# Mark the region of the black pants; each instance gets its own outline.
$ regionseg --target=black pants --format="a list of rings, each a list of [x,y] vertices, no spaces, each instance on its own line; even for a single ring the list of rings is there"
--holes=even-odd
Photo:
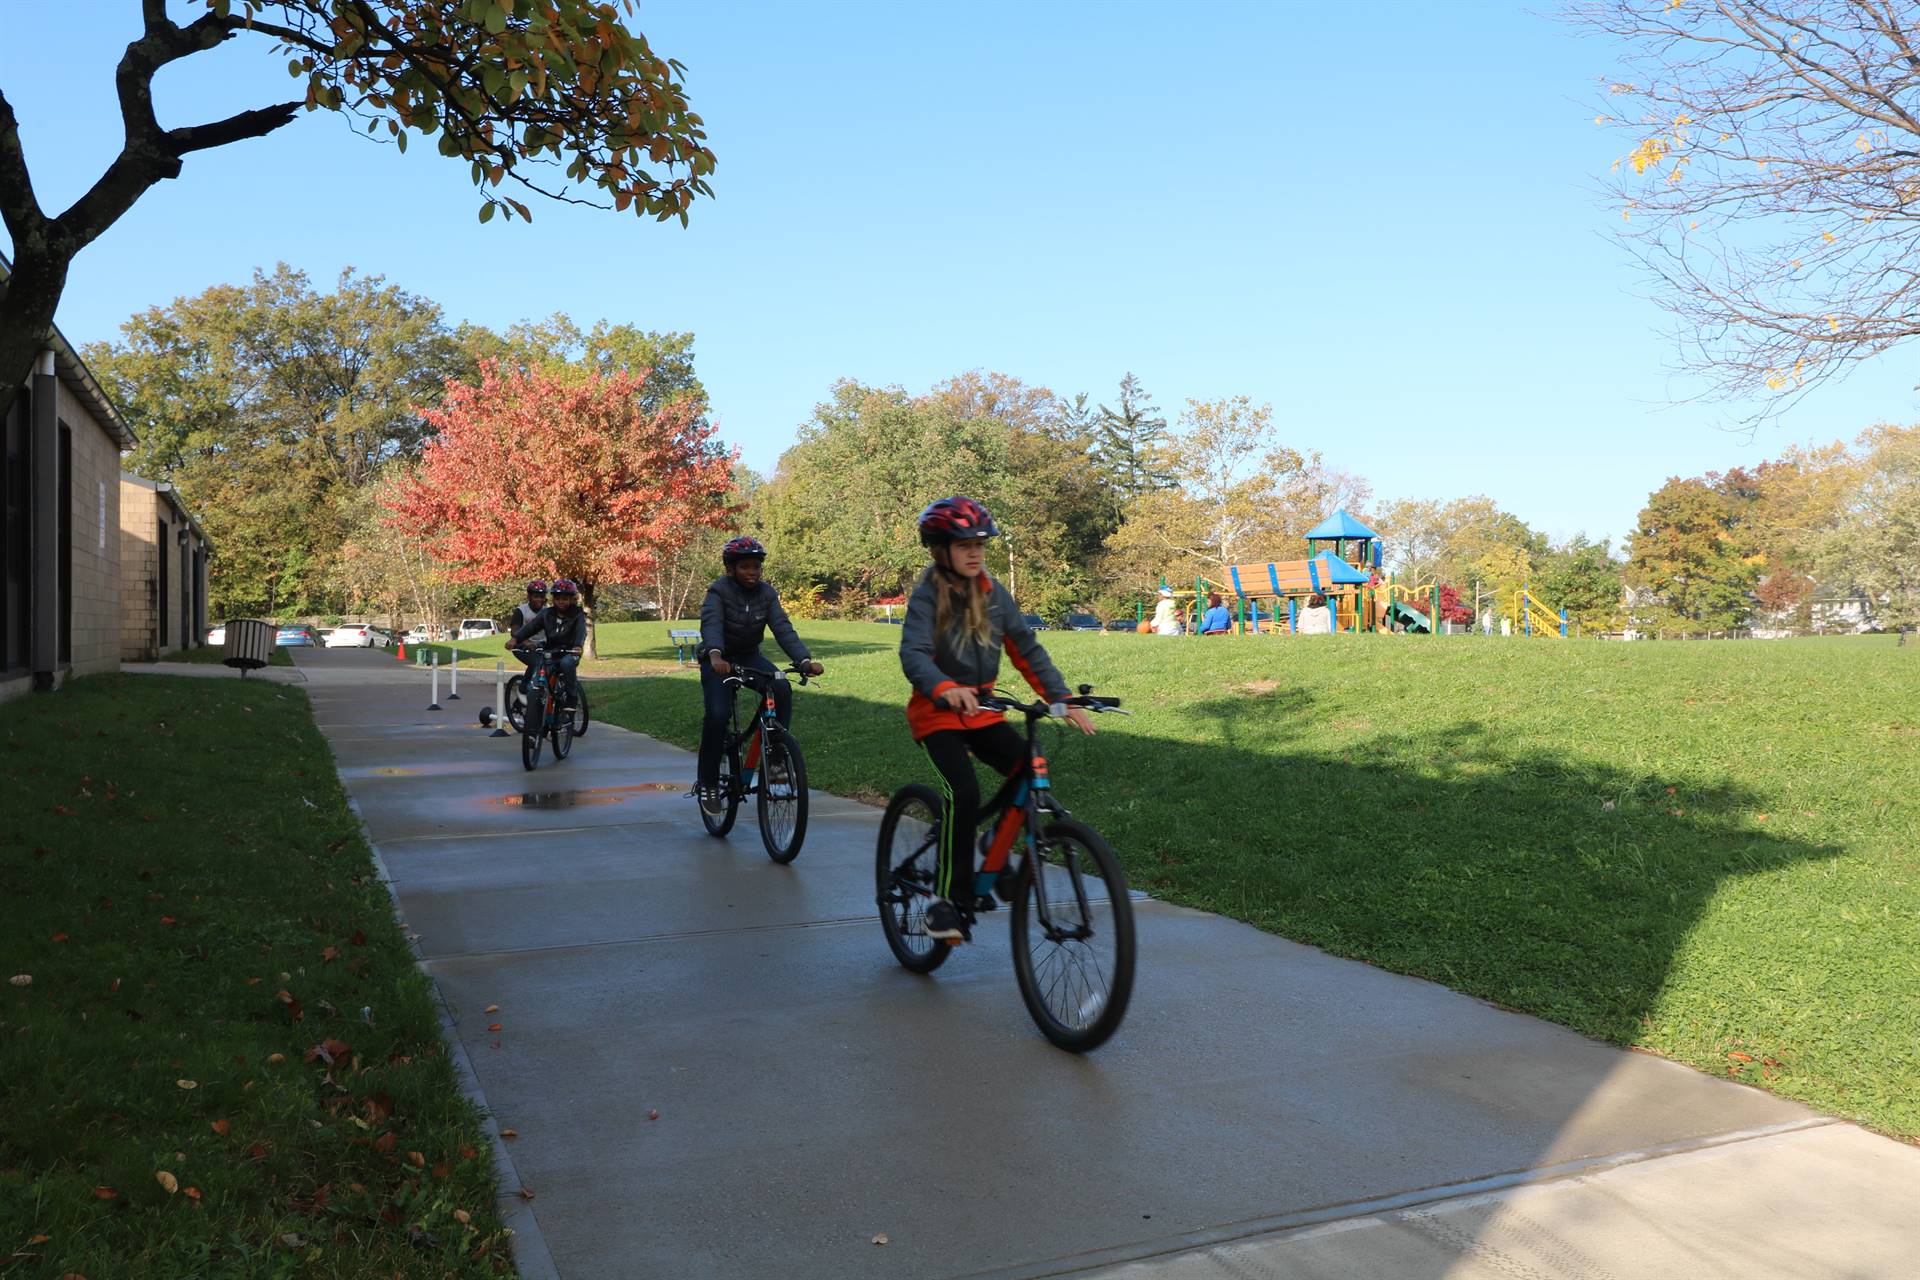
[[[711,667],[703,663],[701,669],[704,714],[697,770],[697,784],[704,787],[716,786],[722,748],[728,732],[736,689],[725,684],[727,678],[714,672]],[[792,690],[787,680],[778,680],[773,683],[776,717],[783,727],[791,724]],[[727,659],[734,668],[749,667],[762,672],[773,673],[779,670],[763,655],[756,653],[749,657]],[[757,700],[754,714],[759,714]]]
[[[935,893],[956,903],[970,903],[974,897],[975,843],[981,796],[972,761],[975,757],[999,774],[1011,775],[1026,762],[1025,736],[1006,722],[975,729],[937,731],[920,740],[938,772],[946,816],[941,835]]]

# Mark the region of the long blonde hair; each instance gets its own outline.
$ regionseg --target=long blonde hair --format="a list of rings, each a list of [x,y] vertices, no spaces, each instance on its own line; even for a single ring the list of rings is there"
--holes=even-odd
[[[980,583],[944,569],[936,562],[928,566],[921,576],[920,583],[932,582],[936,596],[936,636],[945,636],[952,630],[980,646],[990,642],[990,627],[987,601],[988,593],[980,589]]]

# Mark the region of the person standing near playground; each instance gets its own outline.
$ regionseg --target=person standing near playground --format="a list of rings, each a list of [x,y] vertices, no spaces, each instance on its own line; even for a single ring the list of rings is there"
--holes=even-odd
[[[1332,610],[1325,596],[1319,593],[1309,595],[1306,608],[1300,611],[1298,619],[1298,634],[1333,634],[1335,630]]]
[[[1199,628],[1200,635],[1226,634],[1232,631],[1232,618],[1220,595],[1212,592],[1208,597],[1208,606],[1202,618]]]
[[[997,711],[980,709],[979,696],[994,687],[1003,648],[1038,696],[1053,703],[1069,697],[1067,684],[1023,618],[1011,593],[984,572],[984,543],[999,533],[985,507],[970,498],[956,496],[931,503],[919,516],[919,534],[932,560],[910,593],[900,646],[901,666],[913,690],[907,706],[908,728],[938,771],[944,801],[934,898],[925,915],[927,937],[960,942],[968,936],[955,902],[973,893],[975,834],[980,801],[974,758],[1006,777],[1024,762],[1026,739]],[[1071,707],[1065,716],[1085,734],[1095,733],[1090,716],[1083,708]]]
[[[1177,611],[1177,606],[1170,588],[1163,586],[1158,591],[1159,597],[1151,624],[1154,634],[1166,636],[1176,636],[1181,634],[1181,624]]]

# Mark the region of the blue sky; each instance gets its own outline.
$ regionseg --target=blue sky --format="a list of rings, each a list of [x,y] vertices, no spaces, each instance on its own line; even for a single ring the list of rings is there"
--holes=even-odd
[[[1686,405],[1663,320],[1615,244],[1595,183],[1620,147],[1592,122],[1592,90],[1613,52],[1515,4],[719,4],[650,0],[637,20],[659,51],[689,64],[688,87],[720,157],[714,203],[696,209],[692,229],[547,204],[526,224],[480,226],[464,167],[417,146],[407,156],[349,135],[341,118],[319,112],[266,139],[190,158],[182,178],[156,189],[76,262],[58,322],[77,343],[109,337],[126,315],[286,259],[324,284],[349,264],[437,300],[450,318],[498,326],[556,311],[696,333],[697,362],[725,436],[764,472],[839,377],[918,388],[968,368],[996,369],[1057,390],[1106,398],[1131,369],[1172,415],[1186,398],[1243,394],[1272,403],[1285,441],[1371,479],[1379,498],[1486,493],[1549,534],[1621,535],[1663,478],[1753,462],[1792,442],[1829,440],[1915,414],[1914,374],[1897,351],[1748,438],[1725,405]],[[111,70],[138,20],[132,0],[1,0],[0,82],[19,115],[43,208],[64,209],[118,150]],[[258,43],[238,42],[165,71],[157,91],[163,124],[193,123],[291,95],[283,64]]]

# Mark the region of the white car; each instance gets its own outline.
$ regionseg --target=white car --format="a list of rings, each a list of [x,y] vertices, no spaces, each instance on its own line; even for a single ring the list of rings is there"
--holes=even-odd
[[[467,618],[460,621],[455,640],[488,638],[500,633],[500,630],[492,618]]]
[[[226,638],[226,628],[224,623],[212,626],[207,635],[206,644],[210,646],[223,646]]]
[[[368,624],[346,624],[335,628],[325,639],[325,647],[332,648],[385,646],[387,640]]]
[[[409,630],[403,635],[403,642],[409,645],[419,645],[431,643],[431,637],[426,627],[418,626]]]

